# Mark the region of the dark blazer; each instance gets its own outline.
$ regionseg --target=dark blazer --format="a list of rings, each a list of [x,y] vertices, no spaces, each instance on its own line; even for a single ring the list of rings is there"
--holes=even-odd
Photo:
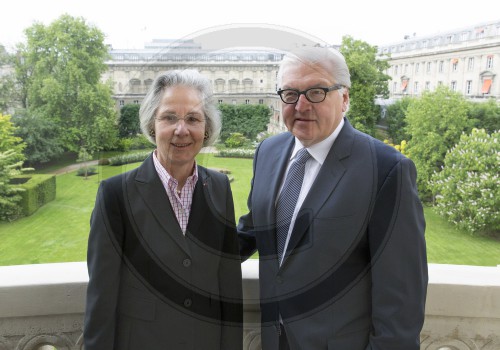
[[[242,349],[242,309],[241,262],[234,220],[234,209],[231,191],[227,175],[198,166],[199,177],[194,191],[193,202],[185,237],[177,221],[164,188],[157,174],[151,156],[139,168],[101,182],[91,220],[91,227],[88,246],[88,263],[89,279],[84,327],[84,344],[86,350],[103,349],[131,350],[200,349]]]
[[[413,163],[393,148],[354,129],[346,119],[344,126],[333,145],[298,214],[283,264],[279,266],[276,258],[275,201],[294,142],[293,134],[286,133],[267,139],[261,143],[254,157],[254,174],[251,191],[248,199],[249,213],[241,218],[238,227],[240,238],[240,253],[246,258],[258,249],[260,261],[260,285],[262,320],[262,343],[265,350],[278,349],[278,319],[280,314],[292,349],[333,349],[337,350],[394,349],[419,350],[419,336],[424,318],[424,309],[428,277],[424,234],[425,226],[423,210],[416,191],[416,171]]]

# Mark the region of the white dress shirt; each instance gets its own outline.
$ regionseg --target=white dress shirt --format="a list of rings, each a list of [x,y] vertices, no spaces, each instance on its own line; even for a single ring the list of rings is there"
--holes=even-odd
[[[301,189],[291,221],[284,248],[284,252],[286,251],[297,215],[310,189],[316,178],[318,173],[326,158],[334,142],[341,130],[344,124],[344,119],[342,118],[339,124],[332,134],[322,141],[307,148],[308,151],[312,157],[305,163],[305,173]],[[295,159],[296,155],[300,149],[304,148],[301,142],[295,137],[295,145],[288,163],[287,168],[280,187],[280,194],[283,187],[284,181],[288,172],[290,165]],[[285,255],[283,252],[282,260],[280,262],[280,266]]]

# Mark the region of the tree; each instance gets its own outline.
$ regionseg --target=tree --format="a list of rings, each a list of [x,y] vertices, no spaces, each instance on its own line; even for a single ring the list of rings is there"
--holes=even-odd
[[[393,143],[400,144],[404,140],[409,141],[410,138],[406,131],[406,114],[408,106],[412,98],[410,97],[405,97],[398,100],[393,104],[387,107],[386,115],[385,119],[388,127],[387,132]]]
[[[140,104],[127,104],[122,107],[120,111],[119,126],[119,137],[127,137],[136,136],[140,131],[139,114]]]
[[[377,60],[377,46],[371,46],[367,43],[359,40],[355,40],[349,36],[345,36],[342,40],[340,51],[344,56],[350,72],[351,78],[350,101],[350,107],[347,115],[353,126],[362,131],[375,136],[375,126],[380,116],[380,108],[375,103],[376,96],[382,96],[387,97],[388,93],[387,82],[390,77],[383,73],[389,66],[387,61]]]
[[[65,150],[77,152],[81,147],[85,147],[90,153],[112,146],[116,140],[116,113],[110,84],[105,84],[100,81],[102,73],[107,69],[105,61],[108,57],[107,47],[104,43],[104,35],[99,29],[87,24],[83,18],[75,18],[68,15],[63,15],[48,26],[37,23],[25,30],[28,43],[19,45],[19,52],[16,64],[16,74],[29,115],[52,121],[59,132],[59,140]]]
[[[470,102],[471,106],[469,114],[470,118],[474,119],[474,126],[479,129],[485,129],[487,133],[492,133],[496,131],[500,130],[500,107],[497,101],[493,99],[489,99],[486,103],[478,103]]]
[[[458,143],[446,154],[442,171],[433,174],[430,184],[430,187],[435,195],[437,212],[459,227],[471,233],[486,232],[498,235],[500,231],[500,217],[497,212],[500,205],[500,179],[498,171],[498,166],[500,162],[500,131],[495,132],[490,135],[483,129],[473,129],[471,134],[462,134]]]
[[[16,89],[14,77],[14,73],[10,72],[10,68],[3,68],[0,74],[0,112],[7,112],[11,108],[15,107],[17,95],[16,94]],[[10,67],[14,59],[10,56],[2,45],[0,45],[0,67]]]
[[[6,115],[5,116],[0,113],[0,220],[8,220],[15,219],[20,213],[20,209],[18,203],[21,199],[20,195],[21,189],[11,184],[11,179],[21,171],[21,167],[24,160],[22,152],[24,145],[21,139],[14,135],[15,128],[10,120],[10,116]]]
[[[240,133],[250,140],[255,140],[258,134],[266,130],[271,115],[271,111],[266,105],[242,105],[220,104],[219,109],[222,115],[222,122],[221,139],[223,143],[232,133]]]
[[[59,129],[57,125],[53,120],[29,114],[26,110],[18,110],[12,120],[16,126],[16,130],[15,134],[21,138],[25,142],[26,146],[24,150],[24,154],[27,162],[31,165],[47,162],[60,156],[64,151],[59,136]]]
[[[468,111],[469,105],[460,93],[451,91],[448,87],[440,86],[433,92],[424,92],[420,98],[411,100],[407,110],[407,126],[406,130],[411,138],[406,151],[415,164],[418,172],[418,183],[420,194],[423,199],[428,199],[430,195],[428,185],[431,175],[441,169],[446,152],[456,144],[463,132],[468,132],[472,129],[473,121],[468,118]]]

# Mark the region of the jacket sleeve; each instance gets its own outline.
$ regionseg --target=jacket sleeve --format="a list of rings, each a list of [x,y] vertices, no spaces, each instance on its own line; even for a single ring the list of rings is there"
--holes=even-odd
[[[243,314],[242,291],[242,282],[241,259],[239,253],[239,249],[238,238],[234,222],[235,218],[233,197],[228,179],[226,178],[226,216],[227,220],[226,229],[224,235],[223,251],[219,271],[219,288],[221,296],[222,314],[222,337],[221,350],[233,350],[242,349],[243,343]]]
[[[257,248],[256,244],[256,240],[253,221],[252,210],[252,196],[257,160],[257,156],[260,149],[261,143],[257,148],[255,152],[253,163],[253,177],[251,181],[251,187],[250,192],[248,196],[247,203],[248,213],[240,217],[237,228],[239,240],[239,244],[240,254],[242,258],[242,262],[246,260],[256,252]]]
[[[380,181],[381,185],[369,224],[368,231],[372,261],[372,322],[373,330],[366,350],[382,350],[395,349],[416,350],[420,348],[420,332],[424,322],[426,294],[428,281],[428,276],[425,237],[424,239],[425,223],[422,206],[417,193],[416,184],[416,170],[412,161],[403,157],[390,170],[385,178]]]
[[[84,323],[84,332],[83,336],[85,349],[91,350],[114,349],[115,318],[120,278],[121,256],[120,239],[121,231],[120,207],[117,197],[110,189],[109,183],[103,181],[99,188],[94,209],[91,216],[87,256],[87,261],[89,277]]]

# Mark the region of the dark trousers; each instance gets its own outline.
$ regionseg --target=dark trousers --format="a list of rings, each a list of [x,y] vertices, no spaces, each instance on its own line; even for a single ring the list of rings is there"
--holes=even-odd
[[[280,322],[280,327],[279,346],[279,350],[290,350],[290,349],[286,334],[285,329],[281,323]]]

